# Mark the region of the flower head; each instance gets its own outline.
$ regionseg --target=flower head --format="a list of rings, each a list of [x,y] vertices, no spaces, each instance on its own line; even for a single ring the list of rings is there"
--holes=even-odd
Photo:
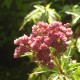
[[[32,32],[29,37],[26,35],[23,36],[18,38],[19,39],[14,40],[14,44],[18,45],[20,46],[16,48],[14,54],[15,59],[17,57],[18,57],[26,52],[31,51],[35,52],[34,53],[33,56],[37,62],[38,60],[38,62],[43,65],[47,65],[50,69],[51,68],[53,67],[53,63],[51,62],[52,60],[51,56],[52,56],[51,52],[50,51],[50,47],[51,47],[55,49],[53,53],[54,53],[54,55],[58,54],[62,52],[65,52],[67,48],[67,44],[66,43],[70,38],[73,32],[72,32],[71,28],[68,28],[68,24],[64,24],[64,25],[60,22],[55,21],[50,24],[42,22],[40,22],[36,25],[33,25],[32,28]]]

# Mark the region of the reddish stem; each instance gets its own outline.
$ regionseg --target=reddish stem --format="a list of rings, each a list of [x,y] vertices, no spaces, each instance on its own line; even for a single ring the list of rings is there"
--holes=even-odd
[[[64,72],[63,72],[59,63],[55,56],[53,56],[53,59],[56,64],[56,65],[58,68],[61,74],[64,74]]]
[[[53,59],[60,72],[60,73],[64,75],[64,74],[63,70],[62,70],[60,65],[58,61],[54,55],[53,55],[52,59]],[[66,80],[65,76],[64,78],[63,76],[63,80]]]

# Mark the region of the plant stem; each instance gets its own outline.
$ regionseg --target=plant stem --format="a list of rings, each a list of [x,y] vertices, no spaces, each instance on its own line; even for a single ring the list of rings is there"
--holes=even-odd
[[[53,59],[56,64],[56,65],[58,68],[61,74],[64,74],[64,72],[63,72],[59,63],[55,56],[53,56]]]
[[[64,75],[64,74],[63,70],[62,70],[60,65],[56,57],[55,58],[55,54],[52,58],[54,61],[60,72],[60,73]],[[64,78],[63,76],[63,80],[66,80],[65,76]]]

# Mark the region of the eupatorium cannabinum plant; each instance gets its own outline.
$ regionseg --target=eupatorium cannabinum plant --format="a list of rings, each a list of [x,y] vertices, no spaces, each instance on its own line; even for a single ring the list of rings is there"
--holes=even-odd
[[[61,53],[63,53],[67,50],[68,44],[66,43],[70,40],[73,33],[71,29],[70,27],[69,29],[69,25],[68,23],[66,24],[62,24],[62,22],[54,21],[53,22],[49,24],[45,22],[40,21],[40,22],[37,23],[37,25],[33,25],[32,28],[32,34],[31,32],[30,36],[25,35],[25,34],[21,37],[18,38],[14,40],[14,44],[15,44],[19,47],[16,47],[14,54],[14,58],[16,58],[20,57],[20,56],[25,54],[27,52],[31,52],[33,53],[32,60],[36,62],[41,66],[41,70],[44,72],[48,71],[49,70],[51,70],[51,72],[55,71],[55,65],[56,65],[58,69],[60,74],[65,75],[65,73],[62,69],[60,64],[57,58],[59,58],[59,60],[62,59],[63,54]],[[54,75],[53,77],[49,77],[51,76],[50,75],[44,76],[42,76],[46,78],[42,79],[41,78],[39,79],[35,77],[35,79],[33,79],[29,78],[29,80],[56,80],[59,78],[55,79],[54,79]],[[63,76],[62,79],[59,80],[67,80],[67,78]],[[46,70],[44,71],[43,70],[45,66],[46,68]],[[50,71],[49,73],[51,74]],[[47,78],[48,77],[50,78]]]

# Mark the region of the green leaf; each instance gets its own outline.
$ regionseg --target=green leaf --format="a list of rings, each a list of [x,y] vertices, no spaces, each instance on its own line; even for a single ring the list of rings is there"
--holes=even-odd
[[[44,13],[45,11],[44,6],[38,5],[34,5],[34,7]]]
[[[73,12],[66,11],[67,14],[70,14],[74,16],[78,16],[78,14]]]
[[[46,76],[43,74],[42,74],[38,75],[39,76],[35,79],[38,80],[47,80]]]
[[[79,19],[80,21],[80,6],[78,5],[74,5],[71,9],[65,12],[67,14],[73,15],[72,16],[72,25],[76,24],[78,21]]]
[[[36,72],[42,69],[40,68],[42,67],[38,67],[33,70],[33,73],[30,74],[28,80],[38,80],[35,78],[37,78],[39,74],[33,74]]]
[[[78,22],[77,21],[80,19],[80,16],[75,16],[73,19],[72,23],[74,24]]]
[[[74,79],[75,80],[80,80],[80,67],[78,67],[76,71],[75,71],[73,75]]]
[[[24,53],[24,54],[19,57],[21,57],[28,56],[26,57],[32,58],[33,54],[32,52],[28,52]]]
[[[49,24],[50,23],[54,20],[58,20],[56,19],[60,20],[61,18],[61,16],[54,10],[56,9],[49,9],[48,12],[48,17],[49,15],[48,20]]]
[[[57,74],[54,74],[54,73],[50,75],[48,79],[49,80],[54,80],[54,76],[56,75],[55,79],[56,78],[55,80],[58,78]]]
[[[43,74],[40,75],[40,80],[47,80],[47,77]]]
[[[52,73],[54,74],[51,74],[49,78],[48,79],[48,80],[72,80],[72,79],[64,75],[60,74]],[[64,79],[64,78],[65,78],[66,79]]]
[[[71,14],[72,16],[72,24],[78,23],[77,22],[80,18],[80,14],[78,14],[74,12],[66,12],[67,14]]]
[[[47,80],[46,74],[50,74],[48,73],[52,71],[47,69],[48,68],[43,68],[40,66],[36,68],[33,70],[33,73],[31,73],[28,80]]]
[[[38,76],[38,74],[33,75],[35,74],[30,74],[28,80],[38,80],[36,79]]]
[[[32,20],[35,14],[37,14],[39,10],[37,9],[35,10],[34,10],[27,15],[26,16],[24,19],[23,23],[19,30],[21,30],[26,24],[28,22]]]
[[[46,5],[46,10],[48,10],[52,3],[50,3]]]
[[[23,23],[19,30],[20,30],[25,26],[27,22],[29,22],[34,21],[32,22],[37,23],[39,20],[47,22],[50,22],[55,19],[56,21],[56,19],[60,19],[60,15],[55,11],[55,9],[48,8],[50,7],[50,5],[49,3],[46,7],[39,5],[34,5],[34,6],[36,9],[32,11],[27,15],[26,16],[24,19]]]
[[[76,70],[80,65],[80,63],[71,63],[73,64],[69,64],[69,68],[70,69],[66,70],[70,72],[71,70],[71,72]]]
[[[55,72],[51,70],[50,70],[47,68],[37,67],[39,68],[34,69],[33,73],[31,74],[42,74],[51,72]]]

